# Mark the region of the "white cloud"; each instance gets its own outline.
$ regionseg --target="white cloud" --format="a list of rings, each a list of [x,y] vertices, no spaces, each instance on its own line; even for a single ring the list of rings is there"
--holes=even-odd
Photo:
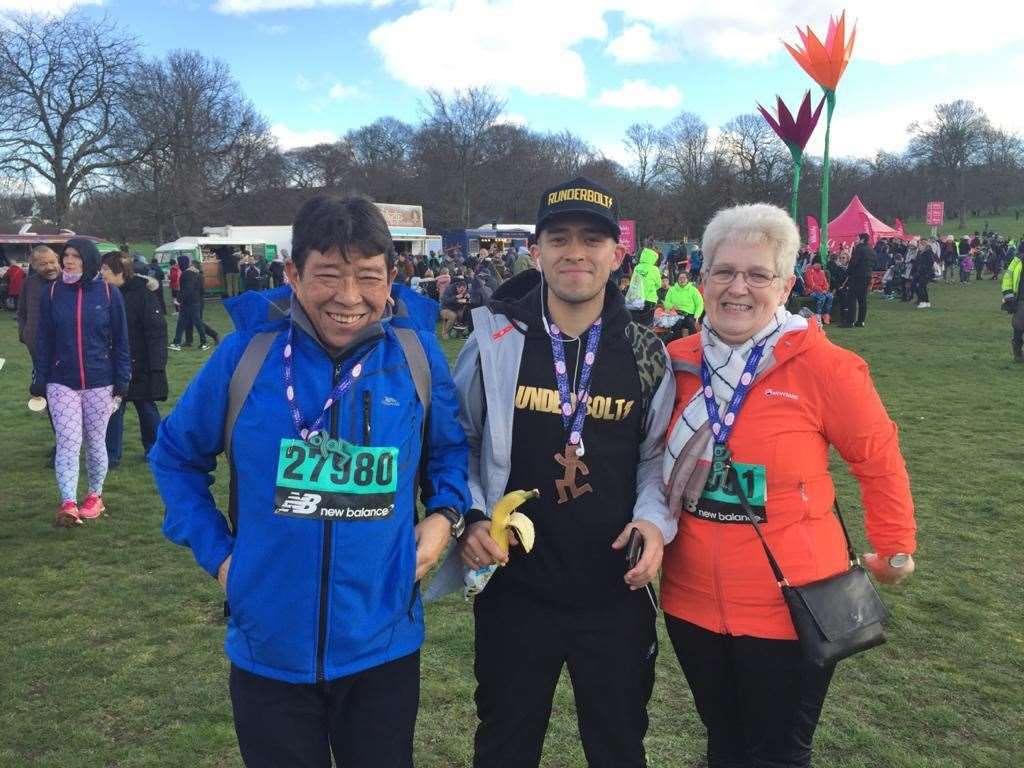
[[[597,144],[597,150],[607,158],[614,161],[627,168],[633,163],[635,159],[627,149],[622,141],[617,142]]]
[[[303,10],[321,7],[361,5],[369,5],[373,7],[382,7],[390,4],[393,0],[216,0],[213,6],[214,11],[222,14],[239,15],[264,12],[290,10]]]
[[[674,86],[670,85],[662,87],[656,86],[644,80],[626,80],[618,90],[605,90],[596,99],[597,104],[604,106],[622,109],[641,109],[652,108],[675,109],[682,103],[682,93]]]
[[[351,86],[335,82],[328,91],[328,97],[333,100],[342,100],[359,95],[359,89],[355,86]]]
[[[423,7],[377,27],[370,33],[370,41],[379,52],[389,73],[398,80],[416,88],[436,87],[445,90],[490,85],[500,89],[516,88],[527,94],[583,98],[587,92],[584,60],[574,47],[588,40],[605,40],[608,32],[601,0],[595,3],[578,0],[493,0],[425,0]],[[425,51],[423,41],[458,40],[457,47]]]
[[[271,132],[275,137],[281,150],[285,151],[299,147],[325,143],[332,143],[338,140],[337,135],[327,130],[319,129],[311,129],[304,131],[295,131],[281,123],[271,126]]]
[[[511,125],[519,127],[526,127],[529,121],[525,115],[513,112],[505,112],[496,119],[493,124],[496,125]]]
[[[786,55],[779,38],[791,43],[799,40],[794,25],[809,25],[823,40],[830,16],[840,10],[832,0],[733,0],[716,3],[667,3],[662,0],[606,0],[606,9],[619,8],[628,21],[648,24],[658,30],[661,39],[668,39],[696,54],[710,54],[719,58],[744,62],[753,62],[775,55]],[[1024,7],[999,0],[974,0],[968,14],[957,4],[914,2],[892,2],[888,0],[861,0],[847,11],[847,25],[858,22],[855,58],[886,64],[897,64],[909,61],[944,57],[959,53],[956,45],[946,45],[950,30],[956,30],[956,40],[983,40],[987,51],[1024,39]]]
[[[625,28],[620,36],[611,41],[605,49],[617,62],[624,64],[637,64],[657,62],[676,57],[676,53],[655,41],[650,27],[644,24],[634,24]]]
[[[105,0],[0,0],[0,13],[28,13],[49,16],[61,16],[79,6],[104,4]]]

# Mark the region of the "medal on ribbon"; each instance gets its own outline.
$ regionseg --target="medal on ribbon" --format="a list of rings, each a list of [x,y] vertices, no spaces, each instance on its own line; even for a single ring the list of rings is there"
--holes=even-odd
[[[579,372],[579,385],[575,393],[575,404],[570,393],[564,347],[560,330],[557,325],[551,324],[549,334],[551,341],[555,373],[559,393],[560,411],[564,428],[569,432],[563,452],[554,454],[554,459],[564,472],[562,479],[555,481],[559,505],[593,491],[589,483],[578,484],[578,475],[589,476],[589,469],[583,459],[585,452],[582,436],[589,400],[591,376],[601,335],[602,323],[600,317],[589,329],[586,349]]]

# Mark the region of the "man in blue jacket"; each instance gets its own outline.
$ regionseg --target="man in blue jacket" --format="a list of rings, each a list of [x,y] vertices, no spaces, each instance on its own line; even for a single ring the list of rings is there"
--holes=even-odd
[[[293,260],[286,265],[291,288],[241,295],[229,306],[240,328],[220,345],[163,424],[149,460],[167,510],[162,531],[172,541],[190,547],[198,564],[225,587],[228,624],[225,648],[231,662],[230,691],[241,754],[247,766],[329,766],[332,751],[337,764],[357,768],[411,767],[413,735],[419,692],[419,650],[425,634],[418,582],[462,528],[468,504],[466,438],[457,420],[457,398],[445,358],[431,330],[411,329],[402,302],[391,312],[395,254],[387,225],[375,205],[366,200],[319,196],[304,204],[293,225]],[[209,491],[218,453],[229,455],[233,501],[226,521]],[[270,341],[238,410],[238,372],[252,367],[249,350],[262,338]],[[284,318],[265,319],[271,298],[292,295]],[[427,371],[430,395],[420,397],[416,369]],[[418,340],[419,359],[407,349],[410,329]],[[427,514],[416,523],[416,486]]]

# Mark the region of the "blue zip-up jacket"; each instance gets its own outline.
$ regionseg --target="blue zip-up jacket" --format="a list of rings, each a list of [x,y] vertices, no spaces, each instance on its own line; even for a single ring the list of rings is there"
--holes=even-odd
[[[31,393],[44,396],[47,383],[60,384],[77,391],[113,385],[114,395],[126,394],[131,374],[131,363],[124,302],[119,290],[108,286],[98,275],[101,257],[93,242],[81,238],[73,238],[66,244],[78,251],[83,261],[83,274],[77,283],[67,284],[60,278],[44,287],[40,297],[39,323],[36,335]]]
[[[421,424],[425,415],[391,324],[414,324],[405,317],[379,323],[335,360],[323,349],[296,300],[291,305],[295,328],[293,346],[296,397],[304,418],[310,423],[320,411],[335,381],[370,350],[361,376],[330,411],[330,433],[360,446],[369,432],[369,445],[398,447],[398,481],[394,512],[388,518],[352,521],[305,519],[274,514],[280,439],[298,437],[284,396],[283,357],[286,333],[276,338],[238,417],[232,436],[231,466],[236,480],[237,529],[233,534],[209,491],[217,456],[222,450],[230,378],[254,332],[287,329],[288,318],[264,322],[268,298],[288,298],[288,287],[261,293],[248,292],[229,306],[239,329],[225,338],[162,424],[148,459],[166,508],[163,532],[173,542],[190,547],[198,564],[214,577],[226,556],[233,555],[227,581],[228,625],[224,650],[235,665],[254,674],[298,684],[347,676],[415,652],[424,638],[423,612],[415,577],[415,479],[421,468]],[[457,399],[447,362],[432,331],[418,330],[431,368],[432,404],[424,439],[426,455],[420,480],[425,509],[449,506],[464,514],[469,505],[466,438],[457,418]]]

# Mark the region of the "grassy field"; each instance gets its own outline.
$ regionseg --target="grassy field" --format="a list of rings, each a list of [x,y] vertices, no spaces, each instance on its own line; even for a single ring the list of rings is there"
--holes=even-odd
[[[1016,768],[1024,764],[1024,491],[1021,454],[1023,367],[1010,362],[1008,317],[998,311],[998,285],[986,280],[966,287],[934,285],[931,311],[872,297],[867,329],[829,329],[831,338],[867,357],[884,400],[901,428],[903,449],[910,468],[920,530],[918,571],[909,584],[881,590],[892,611],[889,644],[839,666],[818,732],[816,765],[833,768]],[[126,458],[107,480],[107,515],[76,530],[57,530],[51,524],[57,498],[52,472],[43,467],[51,435],[43,417],[27,410],[28,361],[9,316],[0,316],[0,355],[8,359],[0,375],[0,557],[0,645],[6,650],[0,682],[0,766],[95,767],[240,766],[227,696],[220,588],[195,566],[190,553],[165,541],[159,532],[163,510],[139,448],[134,410],[125,418]],[[428,637],[423,656],[423,691],[416,745],[418,767],[468,766],[474,727],[471,612],[463,600],[453,598],[427,609]],[[702,766],[703,734],[663,628],[648,743],[650,766]],[[554,768],[584,766],[568,681],[562,679],[542,763]],[[173,354],[169,370],[172,393],[178,394],[208,354],[191,350]],[[855,487],[842,466],[835,468],[856,541],[865,549]],[[230,330],[226,315],[211,302],[205,318],[220,331]],[[226,494],[222,476],[215,489]]]
[[[939,235],[954,235],[971,234],[975,232],[994,231],[1009,239],[1020,240],[1024,237],[1024,214],[1020,219],[1016,219],[1013,212],[1014,206],[1010,206],[1008,213],[998,216],[967,217],[965,227],[960,227],[958,218],[947,218],[943,226],[939,228]],[[929,235],[931,230],[930,226],[924,223],[923,219],[904,220],[905,231],[911,234],[924,235]]]

